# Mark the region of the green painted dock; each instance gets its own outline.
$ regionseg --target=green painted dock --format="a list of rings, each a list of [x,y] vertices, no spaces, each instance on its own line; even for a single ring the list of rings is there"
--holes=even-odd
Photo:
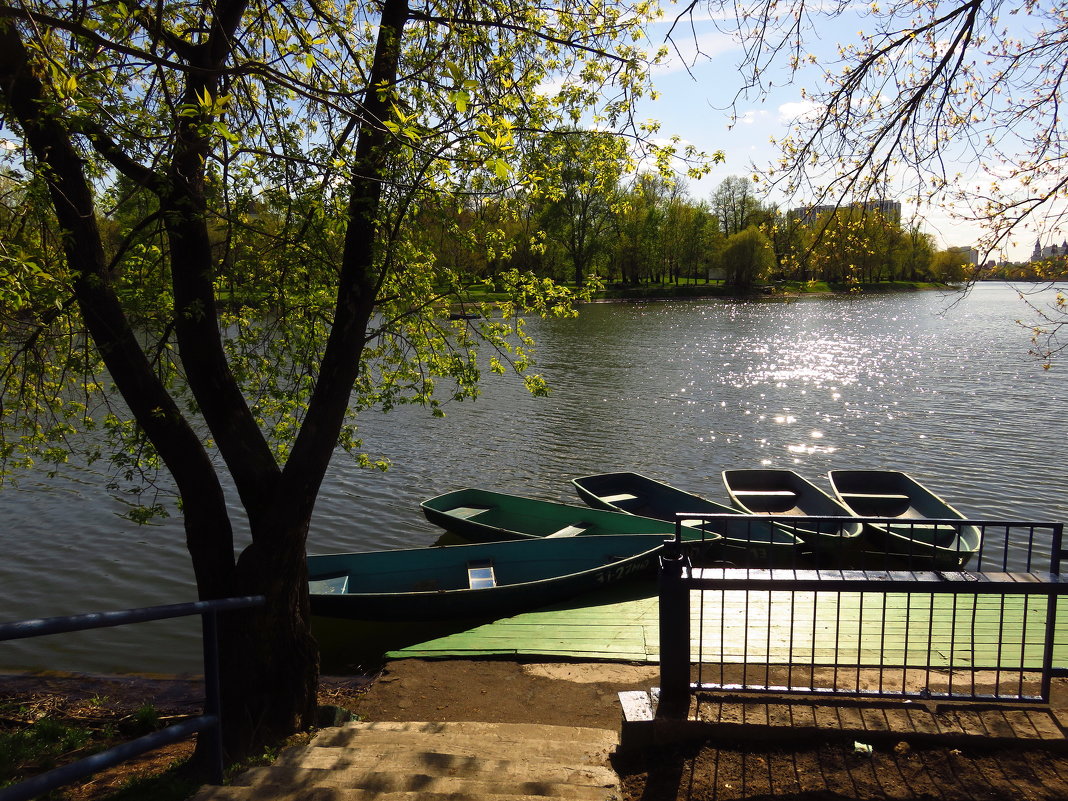
[[[806,592],[720,590],[691,594],[691,658],[695,663],[850,664],[865,667],[889,667],[908,664],[938,667],[1028,669],[1039,668],[1045,636],[1047,600],[1040,596],[942,595],[926,593]],[[659,659],[658,602],[653,584],[621,594],[594,596],[458,630],[389,650],[387,658],[473,657],[494,655],[658,663]],[[1054,665],[1068,667],[1068,599],[1062,599],[1055,635]]]

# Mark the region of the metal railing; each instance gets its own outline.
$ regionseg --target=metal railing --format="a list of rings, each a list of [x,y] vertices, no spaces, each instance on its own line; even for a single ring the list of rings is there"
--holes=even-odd
[[[217,613],[259,606],[266,602],[262,595],[151,607],[13,622],[0,625],[0,641],[4,641],[197,615],[201,615],[204,665],[205,697],[204,714],[185,720],[131,741],[60,767],[0,790],[0,801],[25,801],[150,751],[181,740],[194,733],[202,733],[209,738],[208,752],[211,756],[208,779],[214,784],[222,784],[224,766],[223,757],[220,685],[218,659]]]
[[[737,565],[716,562],[716,541],[693,543],[695,518],[706,520],[708,530],[718,530],[737,517],[688,515],[686,535],[680,522],[661,559],[660,600],[661,682],[658,715],[680,714],[689,708],[690,694],[708,691],[805,694],[823,696],[941,699],[992,702],[1048,702],[1054,667],[1058,601],[1068,590],[1068,576],[1062,578],[1063,524],[992,521],[903,521],[906,528],[974,526],[983,534],[980,550],[946,562],[946,555],[887,553],[870,528],[891,522],[884,518],[813,518],[775,517],[776,524],[795,531],[821,524],[831,527],[847,521],[866,525],[861,546],[848,557],[824,548],[801,545],[793,562]]]

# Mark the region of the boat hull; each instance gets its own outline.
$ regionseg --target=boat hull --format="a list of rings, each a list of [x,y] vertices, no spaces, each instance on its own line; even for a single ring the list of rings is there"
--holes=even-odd
[[[922,565],[953,569],[965,566],[981,548],[982,533],[978,527],[954,522],[966,519],[963,515],[940,497],[907,474],[899,471],[871,470],[831,470],[827,476],[839,501],[858,516],[893,518],[885,523],[866,523],[866,535],[872,542],[871,550]]]
[[[472,542],[486,542],[529,539],[587,537],[593,536],[658,534],[664,538],[675,536],[675,524],[666,521],[614,511],[553,502],[479,489],[463,489],[425,500],[421,506],[428,521]],[[684,547],[691,558],[704,562],[719,560],[722,537],[714,532],[704,533],[691,528],[683,531]]]
[[[658,519],[674,523],[683,514],[682,524],[692,529],[711,531],[721,536],[720,552],[722,559],[747,565],[765,567],[789,566],[797,562],[802,541],[779,526],[632,471],[584,476],[571,481],[578,494],[590,507]],[[701,515],[730,515],[733,519],[719,518],[707,521],[700,519]]]
[[[310,604],[313,615],[361,620],[437,620],[455,618],[495,618],[551,604],[655,570],[664,539],[657,535],[622,535],[561,540],[535,540],[355,553],[308,555]]]
[[[473,542],[493,542],[510,540],[609,534],[661,534],[667,536],[674,535],[674,526],[663,521],[574,505],[545,501],[480,489],[464,489],[443,494],[422,502],[421,507],[428,521]]]
[[[804,521],[789,524],[791,533],[795,533],[810,547],[819,552],[839,556],[854,552],[862,546],[863,525],[848,519],[854,516],[848,509],[794,471],[769,469],[723,470],[722,479],[733,504],[740,510],[757,515],[800,517],[811,516],[843,519],[808,523]]]

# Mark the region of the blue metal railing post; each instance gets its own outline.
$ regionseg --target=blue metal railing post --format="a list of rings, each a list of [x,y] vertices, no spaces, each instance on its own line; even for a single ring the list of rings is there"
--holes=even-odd
[[[217,613],[260,606],[266,602],[264,596],[249,596],[80,615],[0,623],[0,642],[62,633],[184,617],[198,614],[202,617],[205,693],[205,714],[185,720],[134,740],[38,775],[0,790],[0,801],[25,801],[166,745],[178,742],[194,734],[209,737],[209,755],[214,763],[208,766],[213,784],[221,784],[224,777],[221,729],[221,699],[218,648]]]
[[[681,548],[681,524],[677,522],[675,539],[666,541],[661,557],[659,582],[660,693],[656,716],[680,717],[688,714],[690,697],[690,623],[689,592],[682,580],[686,561]]]
[[[222,727],[221,690],[220,684],[217,615],[213,609],[202,614],[203,651],[205,686],[205,714],[216,718],[217,724],[200,735],[208,738],[208,751],[211,755],[211,761],[208,765],[211,784],[222,785],[224,777],[224,761]]]
[[[1052,528],[1051,559],[1050,573],[1058,576],[1061,572],[1061,563],[1068,555],[1064,550],[1063,545],[1063,523],[1057,523]]]
[[[1056,627],[1057,609],[1061,595],[1055,591],[1046,596],[1046,614],[1042,662],[1040,678],[1040,696],[1043,701],[1048,703],[1051,699],[1052,689],[1052,679],[1054,671],[1054,648],[1056,637]]]

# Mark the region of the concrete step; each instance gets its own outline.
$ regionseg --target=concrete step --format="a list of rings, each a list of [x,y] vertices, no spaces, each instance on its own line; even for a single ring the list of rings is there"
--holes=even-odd
[[[516,724],[472,722],[402,722],[380,721],[353,721],[334,728],[324,729],[317,737],[332,735],[338,732],[411,732],[441,734],[459,734],[474,735],[493,740],[542,739],[564,742],[574,742],[582,744],[599,743],[611,748],[618,744],[618,733],[612,730],[595,728],[521,723]]]
[[[371,772],[419,773],[465,777],[492,776],[505,776],[514,781],[544,781],[564,783],[603,785],[609,774],[614,780],[615,774],[609,768],[599,765],[572,763],[536,758],[531,759],[518,752],[512,760],[439,750],[416,749],[411,751],[384,746],[368,749],[300,749],[301,753],[283,753],[276,762],[274,769],[305,769],[348,773],[355,777]],[[356,786],[351,778],[345,780],[350,786]]]
[[[387,801],[475,801],[527,801],[531,799],[559,798],[568,801],[606,801],[620,796],[619,778],[607,763],[619,740],[616,732],[598,729],[527,724],[359,722],[318,732],[310,745],[286,749],[272,766],[249,769],[229,787],[203,787],[192,801]]]
[[[409,798],[456,801],[467,798],[488,801],[512,801],[553,798],[562,801],[606,801],[619,797],[618,783],[614,775],[610,786],[591,786],[539,781],[515,782],[490,778],[480,779],[453,777],[438,777],[419,774],[370,773],[360,776],[360,787],[347,787],[332,782],[345,780],[305,774],[311,783],[276,784],[266,779],[250,786],[236,785],[203,788],[191,801],[324,801],[363,801],[367,799],[388,799],[399,801]]]
[[[329,748],[377,748],[387,745],[415,749],[509,759],[515,757],[519,748],[525,760],[540,759],[586,764],[603,764],[618,745],[618,737],[614,731],[526,725],[495,728],[482,724],[475,726],[440,724],[404,724],[408,728],[387,728],[370,725],[348,726],[325,730],[311,740],[310,747]]]
[[[543,801],[557,798],[561,801],[571,801],[571,797],[548,794],[528,795],[512,795],[490,794],[478,789],[439,793],[421,791],[409,792],[382,792],[371,790],[316,787],[281,793],[275,788],[243,788],[219,787],[206,789],[189,801]],[[618,798],[618,794],[606,794],[602,791],[600,795],[583,801],[611,801]]]

